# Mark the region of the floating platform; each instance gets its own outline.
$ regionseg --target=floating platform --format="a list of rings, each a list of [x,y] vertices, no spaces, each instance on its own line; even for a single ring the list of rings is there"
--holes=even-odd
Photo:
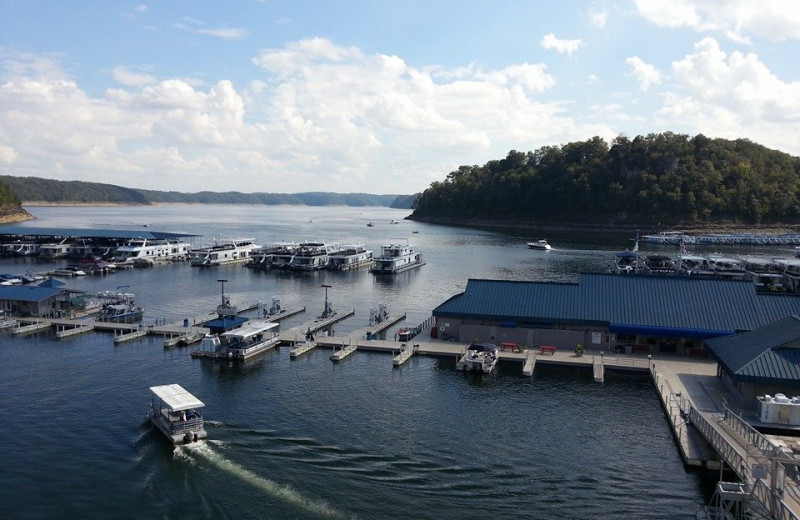
[[[56,335],[57,339],[63,339],[79,335],[85,333],[93,331],[96,327],[91,323],[87,323],[85,324],[80,324],[77,326],[70,328],[64,328],[60,330],[57,330]]]
[[[532,376],[534,371],[537,358],[536,356],[536,352],[532,350],[528,350],[523,365],[522,373],[526,376]]]
[[[414,355],[415,351],[417,345],[413,345],[403,344],[401,350],[399,354],[393,358],[393,366],[397,367],[401,366],[410,359]]]
[[[341,361],[347,357],[352,354],[357,350],[358,346],[357,344],[349,344],[351,345],[344,346],[340,349],[335,351],[331,356],[330,359],[335,362]]]
[[[290,358],[294,359],[314,349],[317,345],[316,341],[312,340],[303,340],[295,344],[290,351]]]

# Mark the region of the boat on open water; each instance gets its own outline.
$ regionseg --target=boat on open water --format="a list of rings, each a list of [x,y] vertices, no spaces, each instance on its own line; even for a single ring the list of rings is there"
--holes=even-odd
[[[551,248],[550,244],[544,239],[540,239],[532,242],[528,242],[527,245],[529,248],[539,250],[550,250]]]
[[[207,435],[202,415],[197,411],[205,406],[203,402],[184,389],[178,384],[170,384],[150,387],[153,394],[148,415],[151,424],[155,426],[175,445],[187,444],[206,439]]]
[[[380,256],[376,258],[373,266],[370,271],[375,274],[396,274],[425,265],[420,253],[416,252],[413,246],[409,245],[407,239],[390,239],[390,243],[381,247],[381,251]]]

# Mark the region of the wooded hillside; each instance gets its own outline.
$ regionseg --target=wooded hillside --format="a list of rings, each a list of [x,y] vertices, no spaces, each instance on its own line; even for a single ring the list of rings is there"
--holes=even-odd
[[[629,138],[620,135],[609,145],[599,137],[560,146],[547,146],[532,152],[511,151],[504,159],[490,161],[482,166],[461,166],[443,181],[434,183],[417,198],[412,220],[460,219],[495,221],[522,221],[534,223],[684,224],[730,221],[753,224],[800,223],[800,159],[746,140],[711,139],[701,135],[691,137],[667,132]]]

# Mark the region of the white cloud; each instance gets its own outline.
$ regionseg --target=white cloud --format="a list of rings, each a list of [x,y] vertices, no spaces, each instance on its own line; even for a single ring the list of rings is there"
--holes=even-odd
[[[496,70],[473,65],[456,69],[412,67],[399,57],[379,54],[367,55],[358,49],[338,46],[325,39],[311,39],[260,52],[253,60],[263,75],[238,90],[229,80],[206,85],[175,78],[160,80],[135,74],[120,66],[114,73],[125,87],[107,90],[102,96],[91,97],[52,59],[30,56],[7,59],[0,83],[0,158],[13,161],[14,174],[108,182],[110,173],[138,187],[189,191],[202,189],[223,190],[245,185],[248,191],[301,191],[305,189],[409,193],[421,189],[461,164],[481,163],[504,155],[511,149],[529,149],[597,135],[612,137],[618,133],[603,125],[579,125],[566,115],[567,104],[536,98],[556,85],[543,63],[520,63]]]
[[[578,39],[574,40],[564,40],[558,39],[553,33],[549,33],[540,40],[540,44],[544,49],[551,50],[555,50],[560,53],[570,55],[577,50],[582,44],[582,40]]]
[[[775,76],[755,54],[735,52],[726,55],[714,38],[706,38],[696,44],[693,53],[672,64],[672,76],[677,88],[666,94],[661,114],[680,124],[691,125],[696,131],[715,136],[729,138],[747,137],[764,145],[797,154],[800,150],[797,144],[800,140],[800,82],[786,83]]]
[[[151,75],[131,71],[121,65],[113,68],[111,72],[114,80],[123,85],[132,86],[140,86],[154,83],[157,81],[155,77]]]
[[[144,13],[148,11],[149,9],[148,5],[144,4],[138,4],[134,9],[135,12],[140,13]]]
[[[196,33],[228,40],[240,40],[246,38],[249,33],[247,30],[238,28],[227,28],[223,29],[199,29],[195,30]]]
[[[634,0],[638,14],[650,22],[663,27],[688,27],[698,31],[707,32],[712,31],[719,32],[738,42],[748,42],[751,35],[774,41],[782,41],[800,38],[800,11],[796,0],[761,0],[757,2],[750,0]]]
[[[206,28],[204,21],[189,17],[184,17],[182,21],[173,25],[176,29],[202,35],[210,36],[227,40],[241,40],[247,37],[250,33],[246,29],[240,28]]]
[[[648,91],[652,85],[657,85],[661,83],[661,73],[653,65],[646,63],[637,56],[626,58],[626,62],[631,68],[631,73],[638,83],[639,87],[642,91]]]

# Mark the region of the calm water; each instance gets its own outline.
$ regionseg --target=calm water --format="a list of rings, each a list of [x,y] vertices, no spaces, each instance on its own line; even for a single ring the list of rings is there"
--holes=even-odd
[[[588,371],[540,367],[533,378],[521,377],[519,365],[502,365],[492,377],[470,376],[455,371],[453,359],[415,358],[401,369],[392,369],[390,356],[361,352],[340,364],[332,364],[325,349],[291,362],[285,348],[246,364],[217,364],[191,359],[186,350],[164,350],[155,337],[115,347],[110,335],[97,333],[60,342],[51,333],[20,339],[4,335],[0,349],[0,517],[5,518],[397,518],[691,518],[696,507],[706,500],[710,477],[684,470],[656,395],[647,378],[609,374],[604,385],[594,383]],[[370,308],[384,301],[392,312],[406,311],[412,326],[428,318],[433,307],[464,288],[468,277],[572,281],[578,272],[605,270],[614,251],[630,244],[626,237],[546,236],[556,249],[549,252],[528,250],[524,241],[545,235],[517,236],[391,220],[404,218],[406,211],[380,209],[209,206],[162,206],[146,208],[31,208],[39,220],[25,225],[119,229],[141,228],[202,234],[207,242],[213,235],[254,237],[261,243],[312,238],[339,243],[365,243],[374,250],[391,238],[408,237],[422,252],[428,265],[393,278],[377,278],[367,272],[329,273],[252,272],[239,265],[202,270],[181,264],[68,281],[70,287],[93,292],[127,285],[146,310],[146,321],[180,319],[211,311],[219,301],[220,277],[234,301],[266,300],[279,295],[285,309],[306,305],[309,311],[281,323],[284,331],[322,312],[325,283],[335,308],[356,310],[356,316],[335,326],[339,334],[367,323]],[[150,386],[178,382],[205,402],[210,443],[173,449],[144,422]],[[60,266],[22,259],[2,259],[1,273]]]

